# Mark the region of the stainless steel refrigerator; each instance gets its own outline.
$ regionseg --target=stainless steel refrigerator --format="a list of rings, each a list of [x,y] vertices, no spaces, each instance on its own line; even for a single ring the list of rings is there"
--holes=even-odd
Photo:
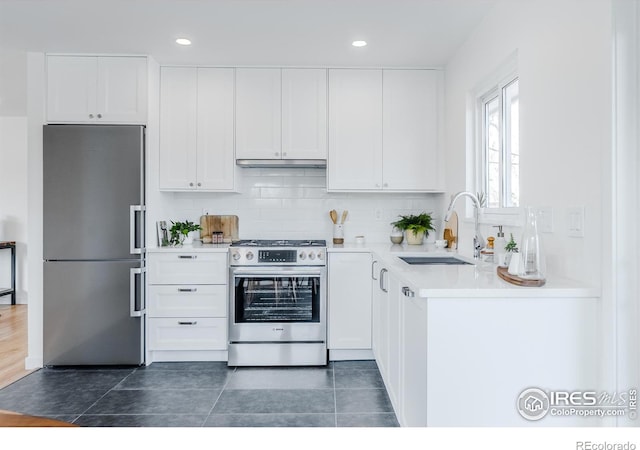
[[[45,125],[43,130],[44,270],[43,303],[44,345],[44,365],[49,366],[74,365],[138,365],[144,363],[144,286],[145,260],[144,241],[145,179],[144,127],[123,125]]]

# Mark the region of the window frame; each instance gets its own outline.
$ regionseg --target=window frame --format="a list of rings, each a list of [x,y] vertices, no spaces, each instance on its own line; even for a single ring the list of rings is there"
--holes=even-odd
[[[503,89],[520,78],[517,66],[517,53],[515,53],[490,76],[477,86],[470,94],[468,104],[468,117],[472,118],[467,129],[467,153],[468,161],[467,184],[468,190],[475,193],[486,191],[486,164],[485,141],[486,135],[484,126],[485,104],[492,99],[499,98],[500,123],[502,124],[504,115]],[[482,207],[479,217],[479,223],[499,225],[518,225],[522,210],[521,206]],[[501,163],[501,183],[504,182],[506,166]],[[501,142],[501,159],[504,154],[503,150],[505,142]],[[501,132],[500,140],[504,141],[505,135]],[[467,209],[467,218],[473,212]],[[520,206],[523,199],[520,197]]]

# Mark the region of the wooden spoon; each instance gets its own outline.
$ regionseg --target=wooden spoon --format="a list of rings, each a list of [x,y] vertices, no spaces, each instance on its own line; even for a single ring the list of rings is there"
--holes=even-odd
[[[341,220],[341,224],[344,224],[345,221],[348,213],[348,210],[344,210],[342,214]]]
[[[337,224],[337,212],[335,210],[331,210],[329,214],[331,219],[334,224]]]

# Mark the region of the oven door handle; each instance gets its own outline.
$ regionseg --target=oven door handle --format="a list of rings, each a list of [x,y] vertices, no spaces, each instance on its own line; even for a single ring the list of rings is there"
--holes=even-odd
[[[268,269],[264,268],[260,269],[232,269],[232,276],[267,276],[271,277],[276,276],[283,277],[300,276],[298,275],[307,276],[322,276],[324,268],[320,269],[316,268],[305,269],[303,268],[287,269],[289,268],[277,267],[279,268]]]

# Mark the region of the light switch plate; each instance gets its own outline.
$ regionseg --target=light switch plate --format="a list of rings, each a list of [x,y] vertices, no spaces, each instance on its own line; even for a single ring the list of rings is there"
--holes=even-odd
[[[553,209],[550,207],[542,207],[538,209],[538,231],[546,233],[553,233]]]
[[[584,207],[568,207],[567,210],[567,214],[568,236],[575,237],[584,237]]]

